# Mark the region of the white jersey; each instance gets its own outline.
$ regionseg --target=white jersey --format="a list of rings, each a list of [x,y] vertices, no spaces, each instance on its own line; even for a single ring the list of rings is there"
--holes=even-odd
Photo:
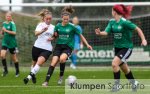
[[[48,41],[48,38],[52,37],[54,33],[54,30],[55,26],[51,24],[49,25],[48,25],[44,22],[42,22],[38,24],[36,28],[35,32],[41,32],[42,30],[43,29],[47,27],[48,27],[48,30],[39,35],[38,36],[37,40],[36,40],[34,45],[35,47],[50,51],[52,51],[53,47],[52,46],[51,41]]]

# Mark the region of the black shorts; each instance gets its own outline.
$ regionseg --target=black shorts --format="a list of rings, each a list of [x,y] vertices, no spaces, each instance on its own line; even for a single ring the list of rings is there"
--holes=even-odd
[[[33,61],[37,61],[38,59],[38,57],[43,56],[45,59],[46,62],[47,60],[52,53],[52,52],[44,49],[38,48],[33,46],[32,51],[32,57]]]
[[[64,44],[56,44],[56,45],[53,52],[53,56],[58,56],[59,58],[62,53],[65,53],[69,56],[68,57],[72,54],[72,50],[68,45]]]
[[[10,50],[8,51],[12,54],[16,54],[16,48],[9,48],[5,46],[2,46],[2,50]]]
[[[130,48],[115,48],[115,56],[119,57],[120,58],[122,62],[126,63],[126,61],[130,56],[132,53],[132,49]]]

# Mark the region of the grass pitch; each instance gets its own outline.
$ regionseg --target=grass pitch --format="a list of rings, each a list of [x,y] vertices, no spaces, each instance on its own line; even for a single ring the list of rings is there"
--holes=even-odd
[[[42,67],[40,71],[38,72],[36,76],[37,78],[37,83],[33,85],[31,80],[27,85],[24,85],[23,80],[23,78],[27,76],[28,75],[30,71],[30,67],[21,67],[20,70],[20,75],[17,79],[15,76],[15,70],[13,67],[9,67],[9,72],[7,76],[5,77],[0,77],[0,94],[65,94],[65,82],[61,85],[57,85],[57,81],[59,77],[59,69],[58,67],[56,68],[52,77],[49,83],[49,86],[47,87],[43,87],[40,85],[44,82],[45,78],[48,68],[49,67]],[[68,67],[67,66],[65,73],[64,80],[70,75],[74,75],[75,76],[79,79],[112,79],[113,77],[113,75],[111,67],[79,67],[75,70],[73,70]],[[133,67],[131,68],[133,73],[137,80],[138,79],[150,79],[150,68],[148,67]],[[121,78],[125,78],[123,73],[122,72]],[[2,74],[2,71],[1,72]]]

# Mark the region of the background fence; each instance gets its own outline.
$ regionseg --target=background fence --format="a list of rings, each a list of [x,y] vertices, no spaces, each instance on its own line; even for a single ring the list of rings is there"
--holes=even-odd
[[[94,51],[90,51],[85,48],[83,49],[78,52],[78,64],[86,64],[90,65],[92,64],[105,65],[109,65],[114,55],[113,50],[113,40],[112,35],[111,35],[107,37],[100,37],[96,36],[94,30],[98,27],[102,29],[100,30],[104,30],[108,22],[112,17],[111,16],[111,9],[113,4],[110,4],[106,3],[106,6],[102,5],[103,6],[95,6],[94,4],[89,6],[74,6],[76,12],[72,15],[74,16],[78,16],[80,20],[80,24],[83,30],[83,34],[87,39],[90,44],[94,47]],[[31,50],[35,40],[36,40],[34,33],[35,28],[39,21],[40,21],[37,15],[40,10],[44,8],[48,8],[53,14],[53,22],[51,22],[55,25],[61,20],[60,15],[62,7],[62,6],[58,7],[56,3],[56,7],[55,5],[49,7],[47,6],[39,7],[33,6],[35,7],[22,7],[22,11],[18,12],[14,12],[13,15],[14,20],[17,26],[17,37],[19,53],[18,55],[20,61],[22,65],[25,65],[31,63],[32,58],[31,57]],[[139,26],[143,31],[145,35],[148,42],[149,43],[150,41],[150,4],[144,5],[140,5],[139,2],[137,6],[132,3],[133,5],[133,9],[132,16],[130,20]],[[148,47],[141,47],[141,41],[136,32],[134,32],[133,35],[134,48],[133,53],[130,59],[129,60],[129,64],[140,65],[149,65],[150,63],[150,56],[149,54],[150,50],[150,46],[148,43]],[[5,11],[1,10],[0,10],[0,23],[1,25],[5,18],[5,15],[4,17]],[[55,45],[55,41],[54,40],[53,45]],[[128,6],[131,3],[127,3]],[[2,38],[2,34],[1,36],[1,40]],[[17,6],[12,6],[15,7]]]

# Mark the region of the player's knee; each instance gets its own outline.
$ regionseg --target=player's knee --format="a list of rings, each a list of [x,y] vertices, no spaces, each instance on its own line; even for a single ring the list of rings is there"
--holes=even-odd
[[[119,65],[118,65],[116,60],[113,60],[112,63],[112,67],[113,69],[119,67]]]
[[[18,59],[15,57],[12,58],[13,62],[18,62]]]
[[[6,58],[5,55],[1,54],[1,58],[4,59]]]
[[[66,61],[66,59],[62,58],[60,58],[60,63],[65,63]]]

